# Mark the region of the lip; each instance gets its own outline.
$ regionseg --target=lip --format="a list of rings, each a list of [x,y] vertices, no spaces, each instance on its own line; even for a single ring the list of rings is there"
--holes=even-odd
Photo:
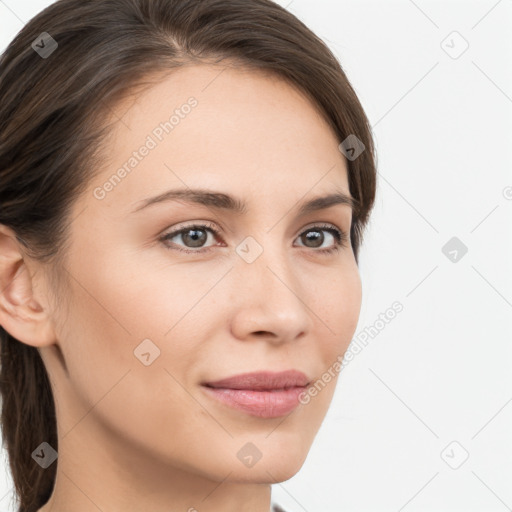
[[[215,388],[225,388],[243,390],[264,390],[281,389],[291,387],[303,387],[309,385],[309,380],[304,373],[294,369],[285,371],[279,372],[264,371],[241,374],[212,382],[206,382],[201,384]]]
[[[283,372],[255,372],[238,375],[213,382],[202,383],[202,387],[209,396],[225,404],[254,416],[265,418],[271,418],[283,416],[294,410],[299,404],[299,395],[306,390],[309,381],[305,374],[295,369]]]

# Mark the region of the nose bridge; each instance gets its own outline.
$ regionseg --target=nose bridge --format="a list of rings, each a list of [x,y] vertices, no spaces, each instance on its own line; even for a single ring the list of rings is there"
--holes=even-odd
[[[237,252],[240,259],[235,266],[236,281],[240,284],[237,293],[239,300],[238,320],[251,318],[247,323],[252,332],[259,331],[271,332],[281,339],[288,338],[292,339],[308,329],[310,320],[308,310],[298,288],[297,276],[292,267],[289,260],[289,253],[283,245],[275,242],[271,243],[272,235],[267,235],[261,243],[251,237],[247,237],[237,248]]]
[[[237,247],[237,252],[242,261],[238,261],[236,267],[237,279],[240,283],[240,294],[247,294],[243,300],[254,305],[259,305],[276,314],[289,315],[306,314],[307,309],[299,297],[300,293],[298,289],[296,276],[290,263],[288,253],[281,243],[271,242],[272,235],[264,236],[263,244],[252,237],[248,237]]]

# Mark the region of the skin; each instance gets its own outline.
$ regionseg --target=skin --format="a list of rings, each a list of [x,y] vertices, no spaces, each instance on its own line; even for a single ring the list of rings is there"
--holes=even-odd
[[[272,483],[288,480],[301,468],[330,404],[338,374],[310,401],[283,418],[256,418],[206,396],[199,383],[252,371],[300,369],[314,382],[345,351],[356,329],[361,305],[361,280],[350,242],[329,256],[300,234],[320,223],[328,223],[350,234],[352,208],[341,204],[300,217],[295,212],[302,201],[341,190],[349,194],[346,160],[338,148],[339,141],[316,107],[300,92],[282,80],[252,70],[197,63],[169,74],[132,101],[120,103],[112,111],[116,119],[103,169],[73,205],[72,226],[60,288],[45,267],[28,258],[5,226],[0,232],[2,293],[0,307],[0,324],[18,340],[38,348],[50,376],[57,409],[59,452],[56,484],[50,500],[39,512],[134,511],[269,512]],[[101,201],[92,194],[141,146],[154,128],[193,95],[199,104]],[[221,191],[247,201],[247,213],[241,214],[175,201],[156,204],[131,214],[140,201],[171,189],[189,187]],[[210,233],[203,245],[211,251],[190,255],[168,247],[201,250],[179,235],[166,243],[157,239],[173,229],[206,221],[212,222],[221,235]],[[264,249],[256,260],[249,264],[234,250],[249,235]],[[133,352],[147,337],[160,349],[160,356],[145,367]],[[253,467],[245,467],[236,454],[249,441],[263,454]],[[323,230],[322,249],[335,245],[335,237]]]

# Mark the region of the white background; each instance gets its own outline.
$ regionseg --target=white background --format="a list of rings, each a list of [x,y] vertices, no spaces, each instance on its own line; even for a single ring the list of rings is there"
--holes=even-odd
[[[385,511],[503,511],[512,508],[512,373],[511,369],[512,311],[512,68],[512,0],[451,1],[415,0],[342,0],[279,0],[331,46],[353,85],[373,126],[377,146],[379,171],[376,207],[362,249],[360,267],[363,284],[363,303],[356,338],[398,300],[405,309],[374,336],[342,371],[332,405],[301,471],[289,481],[273,486],[273,499],[295,512]],[[25,23],[52,1],[0,0],[0,49],[4,48]],[[0,510],[11,510],[11,480],[6,469],[0,477]],[[468,252],[454,263],[441,250],[455,236],[468,248]],[[459,57],[464,40],[470,45]]]

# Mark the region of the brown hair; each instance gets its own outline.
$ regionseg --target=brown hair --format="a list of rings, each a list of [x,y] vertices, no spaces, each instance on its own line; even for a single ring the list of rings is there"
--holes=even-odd
[[[57,281],[71,221],[69,213],[74,201],[90,182],[101,159],[99,150],[109,128],[105,121],[117,101],[154,76],[184,65],[211,59],[230,59],[244,66],[273,73],[303,91],[316,105],[341,141],[354,134],[366,148],[357,158],[348,161],[350,191],[356,202],[350,234],[356,261],[364,230],[374,203],[376,187],[376,161],[370,125],[355,92],[340,65],[327,46],[291,13],[269,0],[59,0],[28,21],[0,57],[0,223],[12,229],[26,253],[41,262],[50,263]],[[58,451],[55,406],[47,373],[37,348],[18,341],[0,326],[1,360],[0,389],[2,400],[1,415],[3,442],[6,447],[20,512],[35,512],[48,501],[54,486],[57,462],[43,470],[30,455],[44,440]],[[47,32],[58,44],[54,52],[44,57],[32,44],[45,38]]]

